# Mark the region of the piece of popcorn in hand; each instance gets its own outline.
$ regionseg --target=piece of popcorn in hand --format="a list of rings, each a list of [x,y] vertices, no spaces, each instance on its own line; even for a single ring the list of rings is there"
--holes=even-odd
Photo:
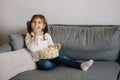
[[[41,59],[52,59],[59,56],[59,49],[53,46],[46,48],[39,51],[39,55]]]

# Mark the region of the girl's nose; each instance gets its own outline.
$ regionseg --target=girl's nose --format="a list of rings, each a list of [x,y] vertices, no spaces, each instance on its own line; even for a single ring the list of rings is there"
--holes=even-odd
[[[35,26],[38,26],[40,24],[36,23]]]

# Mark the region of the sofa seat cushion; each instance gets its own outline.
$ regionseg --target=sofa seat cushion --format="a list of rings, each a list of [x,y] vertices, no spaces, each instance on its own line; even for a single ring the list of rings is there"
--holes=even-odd
[[[11,79],[9,80],[117,80],[117,76],[119,72],[120,68],[120,66],[119,68],[120,64],[116,62],[107,62],[99,61],[95,61],[95,63],[93,65],[88,71],[84,72],[80,70],[75,69],[62,66],[60,66],[54,69],[49,71],[33,70],[24,72],[19,74]]]

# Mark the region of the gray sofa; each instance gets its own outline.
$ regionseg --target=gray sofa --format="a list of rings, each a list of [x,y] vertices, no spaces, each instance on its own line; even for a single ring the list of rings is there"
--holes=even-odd
[[[82,62],[87,60],[92,59],[95,61],[92,67],[90,67],[88,71],[84,72],[80,70],[75,69],[66,67],[62,65],[52,70],[48,71],[34,70],[26,71],[17,75],[10,79],[11,80],[120,80],[119,76],[120,68],[120,63],[119,65],[120,59],[119,61],[120,52],[119,54],[120,48],[120,26],[118,25],[64,25],[52,24],[48,26],[48,31],[51,35],[54,41],[55,42],[59,42],[62,44],[62,48],[60,52],[60,55],[66,55],[74,58],[78,61]],[[17,50],[25,47],[24,41],[25,35],[19,34],[11,34],[13,35],[9,35],[10,43],[6,43],[6,44],[1,46],[0,48],[0,52],[4,52],[8,51]]]

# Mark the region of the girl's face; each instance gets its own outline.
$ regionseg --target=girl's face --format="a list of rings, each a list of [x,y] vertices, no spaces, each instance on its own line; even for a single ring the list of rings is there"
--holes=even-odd
[[[42,31],[43,28],[44,30],[45,26],[45,25],[42,19],[40,18],[37,18],[33,19],[33,20],[31,24],[32,30],[35,31],[35,30]]]

